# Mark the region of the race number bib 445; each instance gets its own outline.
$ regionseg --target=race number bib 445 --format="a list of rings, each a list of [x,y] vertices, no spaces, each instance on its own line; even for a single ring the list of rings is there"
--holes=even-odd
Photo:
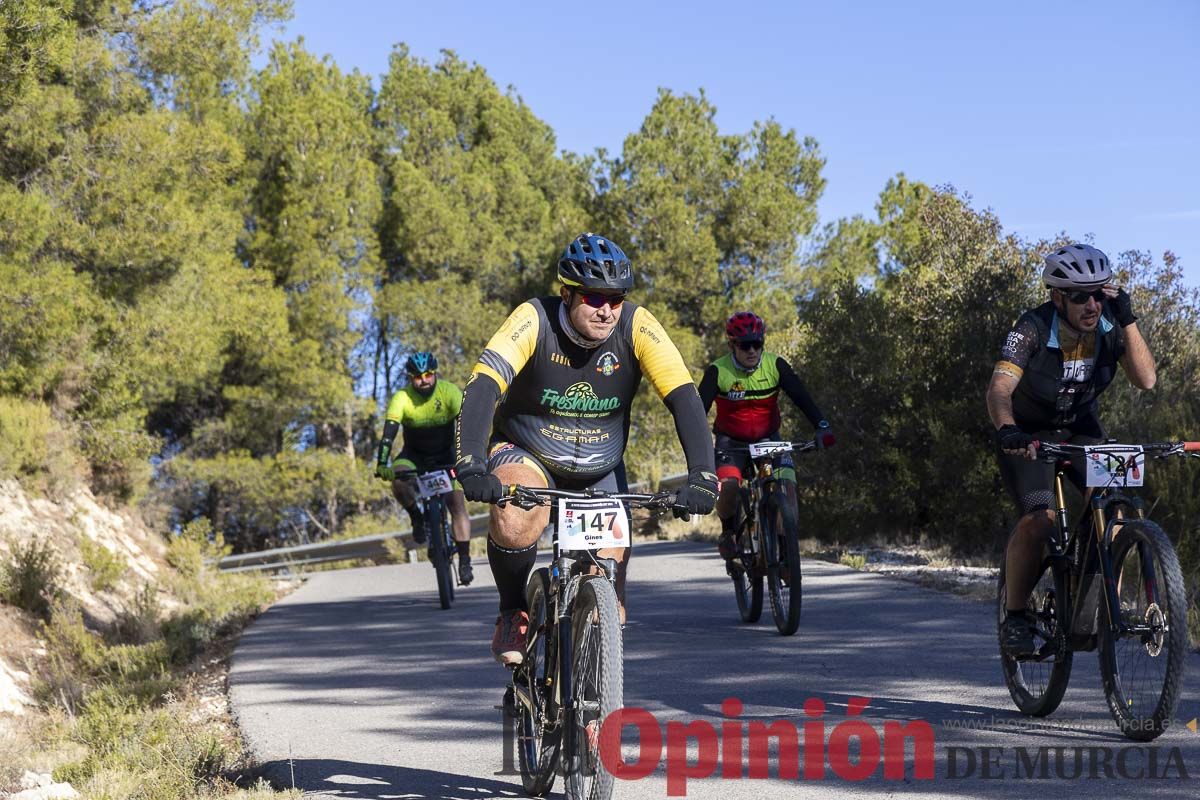
[[[606,548],[628,548],[630,532],[628,519],[624,507],[619,501],[603,499],[563,499],[558,500],[558,527],[559,547],[563,550],[592,550]]]
[[[1143,485],[1145,466],[1143,449],[1139,446],[1119,445],[1099,445],[1085,448],[1086,474],[1086,486],[1091,487],[1139,487]]]
[[[447,470],[438,470],[430,473],[420,474],[418,479],[420,484],[422,497],[427,498],[442,494],[453,492],[453,485]]]

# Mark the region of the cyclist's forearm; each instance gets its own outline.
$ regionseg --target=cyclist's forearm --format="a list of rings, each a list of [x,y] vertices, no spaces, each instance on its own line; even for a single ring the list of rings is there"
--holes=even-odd
[[[1010,379],[1007,376],[995,373],[987,390],[986,401],[989,415],[994,427],[998,429],[1004,425],[1015,424],[1015,419],[1013,415],[1012,392],[1016,382],[1012,380],[1012,386],[1008,385]]]
[[[664,398],[664,402],[673,416],[677,433],[683,449],[688,472],[699,469],[715,473],[714,452],[711,437],[708,430],[706,414],[695,386],[689,383],[675,389]]]
[[[377,452],[377,463],[384,466],[389,465],[393,443],[400,428],[400,424],[393,420],[386,420],[384,425],[383,434],[380,440]]]
[[[779,365],[780,381],[779,386],[792,401],[805,415],[815,428],[825,417],[812,398],[804,384],[787,363],[780,359]]]
[[[1126,350],[1121,359],[1121,364],[1129,379],[1138,389],[1149,390],[1153,388],[1156,382],[1156,365],[1147,343],[1134,322],[1123,328]]]
[[[500,398],[501,391],[496,381],[486,374],[476,373],[464,391],[461,412],[455,422],[455,442],[458,462],[466,456],[481,460],[486,459],[487,442],[491,432],[491,427],[496,406]]]

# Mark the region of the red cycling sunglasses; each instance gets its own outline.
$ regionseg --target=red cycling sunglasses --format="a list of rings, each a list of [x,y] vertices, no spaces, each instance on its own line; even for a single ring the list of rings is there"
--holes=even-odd
[[[626,296],[625,294],[610,295],[596,292],[579,292],[582,302],[590,307],[599,309],[607,304],[613,309],[619,308],[625,300]]]

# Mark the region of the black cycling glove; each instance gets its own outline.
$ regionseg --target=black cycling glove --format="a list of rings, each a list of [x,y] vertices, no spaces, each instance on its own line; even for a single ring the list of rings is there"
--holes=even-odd
[[[488,471],[486,463],[475,457],[467,456],[459,461],[455,469],[456,477],[462,487],[464,495],[467,500],[494,504],[504,495],[504,488],[498,477]]]
[[[691,470],[688,475],[687,484],[677,492],[675,502],[672,509],[675,516],[681,519],[686,519],[693,514],[705,515],[711,513],[717,499],[718,485],[716,475],[710,472],[702,470]]]
[[[995,431],[996,440],[1002,450],[1025,450],[1034,442],[1034,438],[1014,424],[1005,424]]]
[[[1138,317],[1132,313],[1131,297],[1123,288],[1119,288],[1116,297],[1108,299],[1113,312],[1115,319],[1119,326],[1123,328],[1137,321]]]

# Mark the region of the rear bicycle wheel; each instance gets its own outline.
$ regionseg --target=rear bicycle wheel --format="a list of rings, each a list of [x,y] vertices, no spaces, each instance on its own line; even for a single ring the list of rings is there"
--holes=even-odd
[[[611,584],[603,576],[587,577],[580,584],[571,612],[572,647],[571,708],[566,716],[569,727],[562,754],[565,778],[565,793],[567,800],[607,800],[611,797],[614,779],[600,758],[599,733],[605,719],[623,706],[623,656],[617,597]]]
[[[552,694],[556,689],[555,672],[557,661],[555,622],[551,614],[549,573],[546,567],[531,572],[526,589],[529,621],[524,662],[514,673],[514,684],[518,684],[517,717],[518,760],[524,790],[530,795],[543,796],[550,791],[554,783],[558,761],[562,730],[558,704],[552,702]]]
[[[1006,685],[1017,708],[1027,715],[1041,717],[1052,713],[1061,702],[1069,681],[1073,654],[1069,646],[1067,630],[1070,618],[1070,602],[1067,584],[1069,569],[1055,569],[1053,562],[1046,560],[1025,608],[1033,611],[1036,617],[1034,639],[1037,650],[1031,659],[1016,659],[1000,648],[1001,662]],[[1007,605],[1006,566],[1002,561],[998,589],[997,618],[998,632],[1004,620]]]
[[[767,585],[774,621],[781,635],[793,635],[799,627],[801,611],[801,566],[799,552],[798,532],[795,507],[780,489],[772,494],[771,498],[760,506],[760,519],[768,553]]]
[[[735,526],[739,533],[737,537],[738,549],[737,557],[727,563],[727,571],[732,580],[740,618],[745,623],[756,623],[761,616],[763,604],[763,577],[758,568],[758,556],[753,550],[751,538],[759,534],[749,530],[743,508],[744,499],[740,496]]]
[[[454,578],[450,552],[446,544],[448,536],[448,522],[444,504],[439,497],[434,499],[427,507],[426,520],[430,543],[429,555],[436,574],[440,606],[443,610],[451,608],[454,597]]]
[[[1187,646],[1186,602],[1182,576],[1177,557],[1169,539],[1158,525],[1148,520],[1133,520],[1122,525],[1111,546],[1113,568],[1119,602],[1119,620],[1122,630],[1114,634],[1111,625],[1101,623],[1099,634],[1099,656],[1105,694],[1112,715],[1124,735],[1138,741],[1150,741],[1162,734],[1171,723],[1178,702]]]

